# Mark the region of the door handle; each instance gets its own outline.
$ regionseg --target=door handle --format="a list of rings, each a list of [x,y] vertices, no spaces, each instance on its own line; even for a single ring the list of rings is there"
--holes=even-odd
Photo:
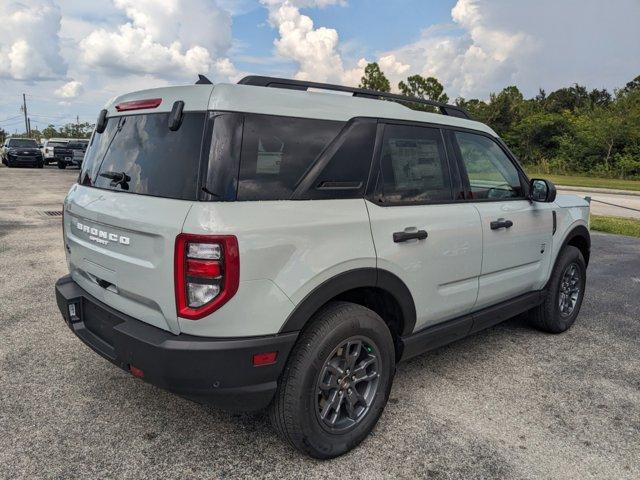
[[[493,230],[504,228],[509,228],[513,226],[513,222],[510,220],[506,220],[501,218],[497,220],[490,223],[490,228]]]
[[[428,235],[427,231],[423,230],[416,230],[418,231],[410,232],[405,231],[397,232],[393,232],[393,241],[396,243],[404,242],[409,240],[416,239],[420,240],[427,239]]]

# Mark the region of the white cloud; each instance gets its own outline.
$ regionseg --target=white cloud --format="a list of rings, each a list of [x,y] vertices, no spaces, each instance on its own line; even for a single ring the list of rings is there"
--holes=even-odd
[[[82,59],[89,67],[99,67],[105,71],[141,74],[152,74],[165,78],[181,78],[192,77],[198,73],[224,76],[235,71],[229,60],[224,55],[231,45],[231,18],[229,13],[208,0],[114,0],[115,6],[125,14],[129,21],[114,28],[100,28],[93,31],[80,42]]]
[[[269,9],[269,22],[278,29],[279,36],[274,42],[277,53],[281,56],[292,60],[298,64],[298,70],[294,78],[322,82],[334,82],[352,86],[358,86],[368,61],[362,57],[353,68],[345,68],[339,47],[339,35],[335,29],[323,27],[316,27],[310,17],[301,13],[299,8],[310,7],[325,7],[331,5],[343,5],[347,3],[342,0],[260,0]],[[392,74],[400,75],[408,71],[410,66],[397,60],[393,53],[382,57],[378,60],[383,70]]]
[[[390,52],[401,62],[411,65],[411,72],[435,76],[443,83],[450,95],[486,98],[490,92],[498,91],[508,85],[515,84],[528,95],[532,95],[541,87],[551,90],[577,82],[593,87],[618,86],[635,75],[632,71],[640,71],[640,30],[637,25],[640,18],[640,3],[636,0],[618,0],[615,6],[596,0],[573,1],[541,0],[534,3],[514,2],[510,0],[458,0],[451,13],[454,24],[432,26],[423,31],[420,40]],[[399,80],[392,73],[391,80]]]
[[[261,0],[269,8],[269,21],[278,29],[279,37],[274,42],[278,54],[298,63],[299,69],[295,77],[302,80],[327,81],[339,81],[343,71],[342,60],[337,50],[339,38],[336,30],[322,27],[316,29],[312,20],[309,16],[301,14],[299,7],[324,6],[342,2],[329,0],[286,0],[282,1],[274,0]]]
[[[1,0],[0,6],[0,78],[31,81],[35,80],[59,78],[65,74],[67,66],[60,54],[59,35],[61,16],[60,9],[50,0],[29,0],[13,1]]]
[[[84,89],[82,83],[75,80],[73,80],[66,83],[59,88],[54,91],[54,95],[60,98],[69,99],[73,99],[77,97],[83,93]]]

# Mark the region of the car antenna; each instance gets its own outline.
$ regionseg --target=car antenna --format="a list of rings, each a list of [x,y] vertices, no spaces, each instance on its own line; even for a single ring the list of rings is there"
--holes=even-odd
[[[196,83],[196,85],[201,84],[212,84],[212,82],[205,76],[201,74],[198,74],[198,79]]]

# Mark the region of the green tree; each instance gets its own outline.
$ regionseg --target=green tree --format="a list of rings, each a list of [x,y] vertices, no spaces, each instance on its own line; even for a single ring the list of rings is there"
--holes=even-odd
[[[415,97],[444,103],[448,103],[449,99],[448,95],[444,91],[443,85],[434,77],[429,77],[425,78],[420,75],[413,75],[408,77],[406,82],[402,81],[397,85],[403,95]]]
[[[51,124],[50,124],[45,128],[43,129],[42,134],[44,138],[51,138],[60,137],[60,133],[56,130],[55,126]]]
[[[623,93],[628,93],[634,90],[636,90],[640,89],[640,75],[636,76],[632,81],[628,82],[622,90]]]
[[[359,87],[360,88],[383,92],[390,92],[390,83],[376,62],[371,62],[365,68],[364,75],[361,79]]]
[[[462,97],[458,97],[455,101],[456,105],[464,109],[476,120],[484,122],[487,115],[487,103],[481,100],[477,99],[471,99],[467,100]]]
[[[511,127],[521,119],[521,110],[524,104],[524,98],[522,94],[516,86],[508,86],[499,93],[490,95],[490,99],[487,106],[485,116],[481,120],[490,125],[501,135],[507,138]]]
[[[588,91],[586,87],[576,84],[567,88],[562,88],[549,94],[545,101],[545,107],[549,112],[559,113],[564,110],[575,111],[575,110],[589,106],[591,102]]]

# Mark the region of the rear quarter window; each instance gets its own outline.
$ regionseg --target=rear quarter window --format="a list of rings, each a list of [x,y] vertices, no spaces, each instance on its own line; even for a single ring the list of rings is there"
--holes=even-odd
[[[299,180],[327,146],[338,134],[344,125],[344,122],[266,115],[246,114],[244,122],[237,200],[284,200],[290,198]]]

